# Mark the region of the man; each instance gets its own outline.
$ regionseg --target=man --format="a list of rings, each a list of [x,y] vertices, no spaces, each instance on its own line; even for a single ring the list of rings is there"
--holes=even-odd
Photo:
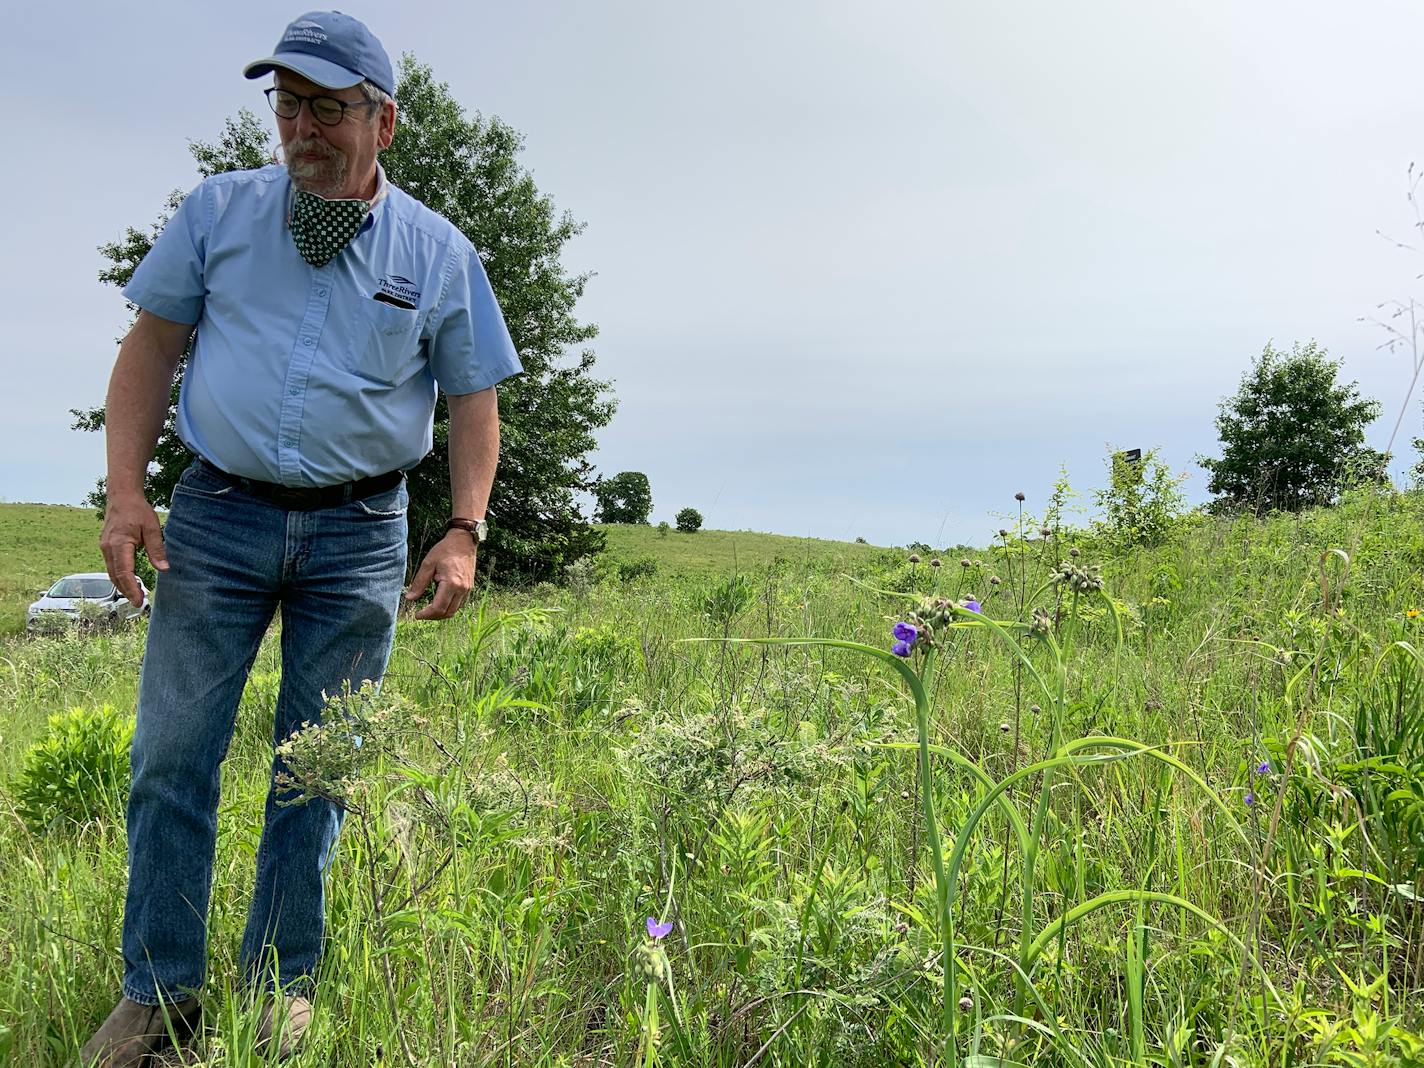
[[[159,574],[140,682],[128,818],[129,880],[123,931],[123,998],[80,1055],[85,1068],[138,1065],[197,1022],[222,759],[248,672],[272,617],[281,613],[282,672],[273,743],[321,716],[324,697],[381,677],[388,661],[406,568],[405,471],[430,451],[437,388],[448,394],[453,517],[446,535],[422,561],[404,597],[415,601],[434,583],[433,599],[415,618],[448,619],[462,606],[471,588],[500,441],[495,384],[521,367],[476,252],[454,226],[387,182],[376,156],[391,144],[397,115],[392,67],[383,46],[361,22],[340,13],[315,11],[288,26],[273,55],[246,67],[247,78],[275,75],[267,96],[276,117],[286,165],[212,176],[185,199],[124,291],[141,312],[119,351],[107,398],[108,507],[101,542],[110,577],[131,602],[141,603],[133,556],[142,545]],[[323,938],[324,876],[342,818],[338,808],[322,801],[282,807],[274,786],[268,794],[254,890],[240,956],[246,977],[265,997],[258,1041],[294,1051],[310,1017],[309,993]],[[174,490],[165,528],[144,496],[144,479],[168,405],[173,374],[192,334],[193,342],[179,402],[177,431],[196,456]]]

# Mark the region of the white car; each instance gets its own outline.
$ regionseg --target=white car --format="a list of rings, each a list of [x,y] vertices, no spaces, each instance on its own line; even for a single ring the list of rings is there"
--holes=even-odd
[[[100,618],[112,621],[126,620],[150,613],[151,600],[142,581],[138,579],[144,602],[136,608],[118,591],[105,573],[82,573],[66,576],[58,581],[28,607],[26,629],[34,630],[44,626],[47,620],[76,622],[83,618]]]

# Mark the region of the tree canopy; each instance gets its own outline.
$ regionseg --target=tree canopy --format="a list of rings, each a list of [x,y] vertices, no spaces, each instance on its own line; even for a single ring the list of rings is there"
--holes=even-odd
[[[1364,445],[1364,428],[1379,415],[1380,402],[1361,396],[1357,382],[1337,383],[1340,365],[1313,341],[1284,353],[1268,344],[1243,377],[1237,393],[1221,401],[1216,424],[1223,451],[1219,458],[1199,457],[1199,462],[1210,473],[1209,490],[1218,497],[1213,506],[1218,510],[1252,509],[1293,511],[1335,501],[1341,486],[1356,477],[1380,477],[1387,457]]]
[[[643,472],[625,471],[599,482],[593,491],[598,506],[596,514],[597,521],[605,523],[648,524],[653,504],[649,480]]]

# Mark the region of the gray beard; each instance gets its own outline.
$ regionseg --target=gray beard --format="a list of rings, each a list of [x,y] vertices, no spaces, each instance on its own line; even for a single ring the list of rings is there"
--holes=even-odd
[[[344,154],[310,142],[296,141],[281,145],[290,178],[296,188],[322,196],[328,196],[341,190],[345,184],[347,173],[347,161]],[[301,153],[314,150],[329,152],[327,159],[316,161],[301,160],[294,158]]]

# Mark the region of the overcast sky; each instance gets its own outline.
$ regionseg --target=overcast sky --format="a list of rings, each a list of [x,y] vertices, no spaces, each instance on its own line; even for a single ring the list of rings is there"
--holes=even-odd
[[[368,22],[390,51],[428,61],[466,108],[500,116],[527,137],[523,160],[544,192],[588,227],[566,250],[568,267],[597,273],[578,312],[600,326],[598,372],[615,380],[620,411],[600,436],[599,470],[647,472],[658,521],[691,504],[711,527],[899,543],[985,542],[1019,489],[1039,508],[1062,464],[1080,490],[1103,484],[1107,446],[1158,448],[1196,501],[1206,495],[1195,455],[1215,449],[1215,407],[1266,343],[1318,339],[1385,408],[1370,443],[1383,448],[1407,394],[1410,358],[1378,351],[1382,331],[1360,320],[1385,299],[1424,295],[1424,258],[1392,247],[1376,231],[1410,237],[1407,167],[1424,146],[1424,93],[1417,74],[1424,5],[1411,2],[940,2],[565,2],[368,4],[342,7]],[[11,84],[7,164],[0,171],[8,252],[0,261],[10,380],[0,397],[0,499],[77,504],[103,471],[102,439],[69,430],[69,408],[101,404],[126,311],[118,291],[97,282],[100,243],[154,219],[166,193],[197,181],[186,140],[211,138],[243,106],[272,119],[241,66],[269,52],[300,7],[260,0],[240,4],[24,5],[7,14],[0,55]],[[1400,468],[1422,423],[1417,399],[1405,413]]]

